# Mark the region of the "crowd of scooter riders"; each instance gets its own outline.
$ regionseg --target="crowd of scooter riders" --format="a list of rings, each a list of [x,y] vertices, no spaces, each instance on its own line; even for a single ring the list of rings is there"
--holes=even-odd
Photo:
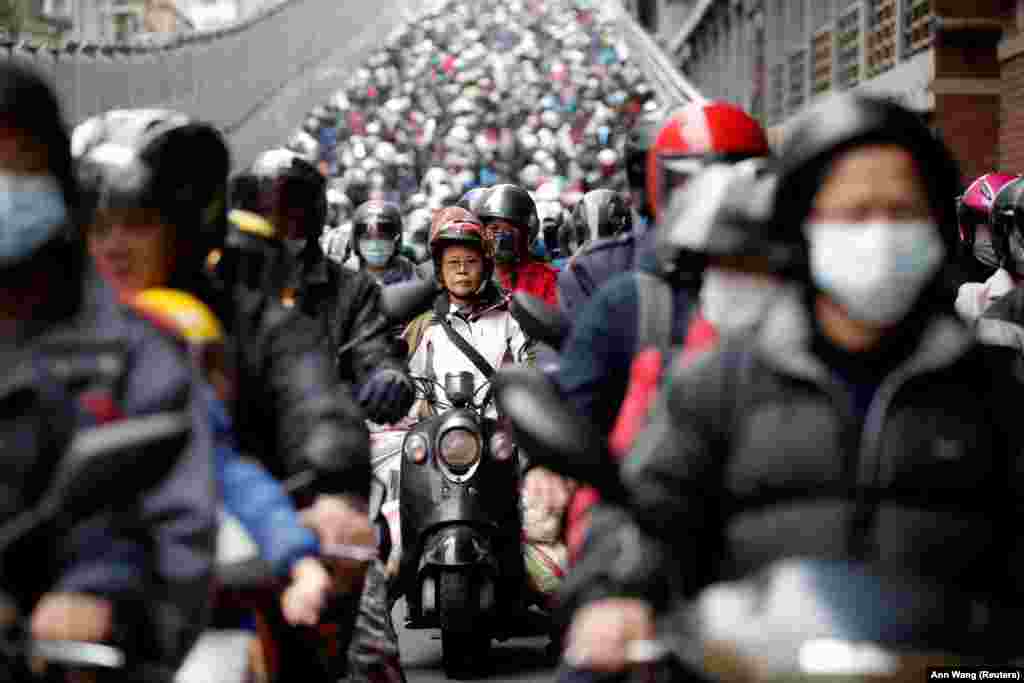
[[[455,677],[487,674],[491,641],[541,630],[566,682],[626,678],[755,680],[816,671],[909,679],[940,663],[1008,664],[1019,656],[1022,475],[1018,406],[1024,345],[1024,176],[993,172],[963,184],[955,161],[918,114],[883,100],[847,93],[810,107],[773,151],[759,122],[734,104],[707,100],[669,107],[627,59],[607,6],[584,0],[435,2],[387,38],[330,101],[315,108],[292,137],[234,175],[229,147],[218,130],[183,113],[156,109],[106,111],[69,130],[46,79],[14,61],[0,63],[0,320],[4,327],[0,497],[0,680],[307,680],[404,681],[392,607],[404,596],[409,628],[440,628],[445,671]]]

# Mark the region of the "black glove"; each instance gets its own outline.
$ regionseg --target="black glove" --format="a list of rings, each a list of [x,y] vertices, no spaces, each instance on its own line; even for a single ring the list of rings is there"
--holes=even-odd
[[[399,421],[409,412],[415,397],[412,383],[404,373],[394,369],[381,369],[374,373],[361,388],[358,399],[372,421],[381,424],[389,424]]]

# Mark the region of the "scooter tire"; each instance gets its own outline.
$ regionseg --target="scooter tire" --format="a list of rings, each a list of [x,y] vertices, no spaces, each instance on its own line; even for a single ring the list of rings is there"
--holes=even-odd
[[[486,674],[490,661],[489,657],[491,642],[489,635],[483,635],[473,632],[453,631],[446,629],[442,629],[442,652],[443,666],[446,676],[453,680],[469,680],[479,678]]]
[[[474,678],[482,673],[488,660],[491,638],[488,632],[481,633],[481,627],[477,593],[470,572],[457,571],[442,571],[439,576],[438,601],[439,614],[442,633],[442,645],[443,665],[447,677],[455,680]]]
[[[456,570],[440,571],[438,579],[438,590],[437,601],[440,625],[446,631],[468,633],[472,632],[475,619],[479,611],[476,603],[471,576],[468,572]]]

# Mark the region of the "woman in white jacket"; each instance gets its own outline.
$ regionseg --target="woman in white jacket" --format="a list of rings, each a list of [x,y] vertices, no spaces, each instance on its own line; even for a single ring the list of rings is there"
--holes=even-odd
[[[470,372],[478,389],[488,381],[487,373],[508,365],[533,362],[534,356],[531,343],[511,314],[504,294],[491,278],[494,266],[493,251],[480,222],[469,212],[456,207],[444,211],[435,224],[429,243],[436,276],[443,290],[438,296],[432,309],[412,322],[404,333],[410,349],[409,371],[413,376],[431,378],[443,385],[446,373]],[[435,387],[433,401],[419,402],[413,409],[414,417],[421,418],[433,414],[432,405],[445,400],[441,388]],[[445,329],[446,325],[481,356],[486,365],[474,362]],[[496,418],[496,408],[491,403],[484,414]],[[478,400],[485,397],[486,389],[478,393]]]
[[[438,280],[443,290],[436,300],[433,309],[412,322],[404,335],[411,351],[409,370],[414,377],[429,377],[443,385],[446,373],[470,372],[478,389],[477,402],[485,400],[491,393],[482,388],[490,372],[509,365],[536,362],[532,344],[511,314],[504,294],[491,277],[494,265],[492,244],[478,219],[466,210],[455,207],[444,210],[436,219],[429,244]],[[539,603],[547,605],[557,588],[567,564],[565,545],[560,541],[560,531],[570,484],[541,467],[535,467],[525,472],[523,484],[524,530],[524,557],[528,579]],[[442,390],[435,385],[432,398],[416,402],[410,418],[422,419],[435,414],[437,402],[446,400]],[[475,363],[452,337],[456,334],[481,357]],[[492,401],[485,406],[485,416],[496,418],[498,413]]]

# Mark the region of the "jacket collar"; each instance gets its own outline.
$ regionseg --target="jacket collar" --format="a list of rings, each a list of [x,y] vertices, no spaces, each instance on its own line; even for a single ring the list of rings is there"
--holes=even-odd
[[[819,383],[831,380],[831,370],[812,352],[813,324],[801,290],[794,290],[778,300],[767,314],[757,333],[756,344],[758,355],[779,370],[792,376],[811,380]],[[937,314],[927,322],[919,343],[911,355],[896,372],[908,375],[917,375],[948,366],[966,354],[974,346],[974,340],[966,326],[952,315]]]
[[[478,299],[471,308],[472,312],[476,312],[495,305],[501,303],[504,295],[500,287],[491,280],[485,286]],[[435,299],[433,310],[435,316],[442,317],[454,314],[457,310],[450,300],[447,291],[441,291]]]

